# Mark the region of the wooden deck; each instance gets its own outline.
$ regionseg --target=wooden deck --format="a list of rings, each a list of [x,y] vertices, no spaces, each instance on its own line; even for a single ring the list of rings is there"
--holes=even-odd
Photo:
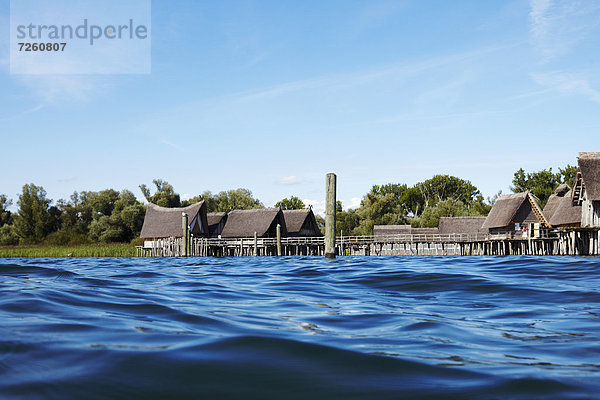
[[[547,231],[540,232],[539,237],[529,238],[518,235],[461,234],[433,234],[374,236],[360,236],[338,237],[336,241],[336,248],[339,256],[427,255],[443,255],[458,256],[481,255],[583,255],[600,256],[599,237],[599,229],[578,229],[558,232]],[[192,238],[187,252],[188,256],[277,256],[277,238],[250,238],[218,239]],[[324,256],[325,246],[324,237],[289,237],[281,239],[281,256],[299,255],[312,256]],[[137,255],[144,257],[183,256],[181,237],[157,241],[154,247],[137,247]]]

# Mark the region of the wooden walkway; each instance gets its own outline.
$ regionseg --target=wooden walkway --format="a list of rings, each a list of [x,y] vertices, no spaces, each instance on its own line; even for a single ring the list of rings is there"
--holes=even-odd
[[[479,255],[583,255],[596,256],[600,255],[599,229],[579,229],[559,232],[542,231],[539,238],[528,238],[520,236],[477,234],[457,234],[441,235],[437,234],[337,237],[336,247],[339,255],[350,256],[419,255],[454,255],[458,256]],[[278,252],[277,238],[256,238],[214,239],[192,238],[186,254],[183,250],[181,237],[157,241],[155,247],[137,247],[137,255],[144,257],[181,256],[211,256],[215,257],[232,256],[276,256]],[[281,239],[281,256],[299,255],[312,256],[324,256],[325,242],[324,237],[289,237]]]

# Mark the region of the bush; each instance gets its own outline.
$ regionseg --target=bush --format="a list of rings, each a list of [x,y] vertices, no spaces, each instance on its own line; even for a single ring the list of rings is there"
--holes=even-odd
[[[60,230],[47,236],[44,242],[45,245],[56,246],[73,246],[87,244],[92,243],[88,236],[84,234],[71,231],[64,230]]]
[[[19,242],[19,238],[16,234],[12,225],[5,225],[1,227],[0,228],[0,245],[5,246],[17,245]]]
[[[137,237],[139,238],[133,238],[135,239],[131,240],[130,244],[134,246],[143,246],[144,242],[144,240],[145,239]]]

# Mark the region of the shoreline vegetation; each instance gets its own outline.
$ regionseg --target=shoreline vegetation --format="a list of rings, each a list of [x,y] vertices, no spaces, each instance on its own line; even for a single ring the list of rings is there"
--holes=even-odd
[[[5,246],[0,246],[0,258],[64,258],[73,257],[77,258],[86,257],[136,257],[136,251],[135,245],[131,244],[113,243],[108,244],[94,244],[54,246],[46,245],[27,245]]]
[[[136,245],[144,244],[139,237],[146,211],[146,205],[139,201],[131,191],[108,189],[96,192],[90,191],[74,192],[69,199],[51,200],[43,187],[31,183],[24,185],[16,200],[17,212],[10,211],[13,200],[0,193],[0,258],[11,257],[127,257],[136,255]],[[469,181],[451,175],[436,175],[412,186],[398,183],[375,185],[364,195],[359,207],[344,210],[342,202],[337,201],[336,224],[336,235],[363,236],[372,235],[374,225],[408,224],[415,228],[437,227],[441,217],[487,216],[500,192],[492,198],[484,198],[478,188]],[[214,193],[206,191],[190,199],[182,200],[171,184],[161,179],[154,179],[154,193],[145,185],[140,185],[139,189],[147,201],[162,207],[184,207],[203,200],[207,204],[207,212],[228,212],[266,207],[250,190],[242,188]],[[572,184],[577,168],[569,165],[554,174],[552,168],[530,173],[520,169],[514,173],[511,189],[515,193],[529,191],[544,205],[557,186],[562,183]],[[287,210],[308,208],[301,199],[293,195],[276,203],[275,207]],[[323,217],[316,215],[317,224],[322,231],[326,222]]]

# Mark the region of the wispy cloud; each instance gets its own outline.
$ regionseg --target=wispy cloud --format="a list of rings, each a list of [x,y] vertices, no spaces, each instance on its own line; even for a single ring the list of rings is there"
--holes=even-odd
[[[562,56],[567,55],[577,43],[591,35],[600,24],[600,3],[593,1],[580,1],[530,0],[530,34],[532,43],[544,62]]]
[[[165,138],[159,138],[158,140],[159,142],[168,146],[174,149],[182,152],[186,152],[187,150],[186,148]]]
[[[555,71],[553,72],[532,74],[532,78],[539,84],[547,87],[551,90],[561,93],[573,95],[579,95],[584,96],[595,102],[600,102],[600,91],[592,87],[587,77],[580,74],[569,73],[561,71]]]
[[[36,112],[45,108],[45,106],[40,104],[40,105],[34,107],[15,114],[11,116],[1,117],[0,116],[0,121],[8,121],[18,119],[22,117]]]
[[[304,182],[304,180],[295,176],[286,176],[288,177],[283,177],[277,180],[275,184],[282,185],[295,185],[300,184]]]
[[[54,104],[58,102],[69,101],[87,101],[103,87],[103,81],[96,77],[81,75],[13,75],[18,81],[29,89],[37,98],[41,98],[45,104]]]

